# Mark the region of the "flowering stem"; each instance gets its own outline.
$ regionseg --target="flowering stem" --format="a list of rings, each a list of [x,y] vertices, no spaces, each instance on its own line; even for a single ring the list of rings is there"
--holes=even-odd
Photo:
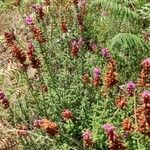
[[[138,125],[136,113],[136,98],[135,94],[133,99],[134,103],[134,112],[135,126],[137,130],[138,126]],[[137,139],[137,144],[138,150],[140,150],[139,141],[138,137]]]
[[[85,148],[79,144],[78,145],[79,142],[74,139],[73,139],[69,137],[64,134],[60,133],[60,134],[74,143],[80,147],[81,149],[85,150]]]
[[[33,92],[34,90],[31,83],[30,82],[28,78],[28,76],[26,72],[24,72],[25,78],[27,82],[29,90],[37,105],[37,106],[39,113],[41,109],[40,108],[39,102],[38,102],[36,97]]]
[[[43,48],[41,44],[40,47],[42,56],[43,54],[44,63],[47,69],[47,71],[49,75],[50,78],[51,76],[51,80],[53,84],[53,88],[54,86],[55,88],[54,88],[56,93],[59,98],[60,98],[60,96],[56,89],[56,88],[55,82],[51,72],[50,71],[49,63],[47,58],[43,50]],[[48,79],[49,84],[50,82],[50,80]]]
[[[46,105],[45,100],[46,100],[44,94],[42,92],[42,105],[43,105],[46,117],[48,118],[48,116],[46,107],[45,103]],[[41,80],[43,84],[44,82],[44,80],[42,74],[40,74],[40,70],[38,70],[38,75],[40,79],[40,82]]]

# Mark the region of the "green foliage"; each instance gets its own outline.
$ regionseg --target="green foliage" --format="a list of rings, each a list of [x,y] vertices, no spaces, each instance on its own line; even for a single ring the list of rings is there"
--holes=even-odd
[[[150,2],[145,4],[141,7],[142,8],[138,10],[138,11],[140,15],[143,19],[147,19],[150,20]]]
[[[146,42],[145,44],[145,41],[136,35],[128,33],[120,33],[114,37],[110,42],[110,48],[113,49],[117,47],[120,47],[121,45],[128,46],[125,48],[131,48],[142,49],[144,50],[149,49],[150,44],[149,46]]]
[[[107,0],[109,1],[103,0],[96,0],[92,2],[91,5],[93,6],[98,5],[104,9],[108,11],[110,11],[110,13],[111,13],[113,17],[120,19],[130,19],[131,21],[138,20],[139,18],[138,12],[137,14],[136,12],[131,10],[131,9],[127,7],[122,5],[123,4],[120,4],[113,0]]]

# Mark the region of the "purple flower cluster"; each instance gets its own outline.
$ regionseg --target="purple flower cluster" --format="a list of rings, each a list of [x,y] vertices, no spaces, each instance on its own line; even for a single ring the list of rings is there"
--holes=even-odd
[[[108,134],[114,131],[115,129],[115,127],[113,125],[109,124],[105,124],[101,127],[105,130],[105,132]]]
[[[78,53],[79,50],[84,43],[84,41],[82,37],[78,38],[80,39],[75,39],[71,41],[70,48],[71,46],[71,52],[74,57],[77,57]]]
[[[26,25],[33,25],[33,20],[31,16],[26,16],[25,20],[24,20]]]
[[[93,76],[94,80],[95,78],[99,78],[101,73],[101,72],[99,68],[94,68],[93,72]]]
[[[108,49],[109,48],[103,48],[101,51],[102,56],[107,59],[111,57],[111,55]]]
[[[143,91],[141,94],[141,100],[145,105],[150,107],[150,91],[146,90],[147,91]]]
[[[136,88],[136,84],[132,82],[128,82],[126,85],[127,91],[129,96],[133,96],[134,94],[134,92]]]

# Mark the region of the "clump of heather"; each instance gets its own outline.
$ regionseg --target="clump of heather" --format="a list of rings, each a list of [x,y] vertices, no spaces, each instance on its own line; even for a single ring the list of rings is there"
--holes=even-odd
[[[109,5],[109,1],[106,1],[108,8],[98,2],[83,0],[71,0],[60,1],[44,0],[39,3],[34,2],[32,5],[27,6],[27,10],[21,7],[24,2],[19,3],[18,7],[15,7],[23,17],[18,17],[19,23],[16,22],[13,28],[4,33],[4,38],[0,39],[5,50],[2,54],[2,58],[4,58],[3,53],[7,56],[10,56],[10,63],[5,62],[6,67],[0,71],[0,83],[1,89],[5,89],[9,96],[9,101],[4,92],[0,89],[0,112],[4,118],[8,119],[14,130],[17,134],[18,143],[22,149],[46,149],[44,150],[54,149],[58,150],[75,149],[79,150],[86,149],[94,150],[101,149],[119,150],[132,149],[145,149],[149,146],[150,126],[150,92],[148,88],[150,84],[150,60],[147,56],[146,47],[142,41],[138,44],[141,33],[136,32],[137,29],[143,31],[139,26],[136,28],[131,27],[132,22],[139,24],[136,19],[128,18],[136,15],[130,15],[130,10],[126,17],[127,21],[123,21],[123,17],[128,12],[122,12],[126,7],[136,13],[141,6],[125,6],[122,10],[123,3],[118,1],[119,7],[118,14],[113,12],[113,6]],[[134,36],[135,32],[139,37]],[[138,77],[139,69],[141,71]]]

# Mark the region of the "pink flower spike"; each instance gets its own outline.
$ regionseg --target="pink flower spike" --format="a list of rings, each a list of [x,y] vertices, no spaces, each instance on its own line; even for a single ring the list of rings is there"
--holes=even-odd
[[[130,90],[134,91],[136,87],[135,83],[132,82],[128,82],[130,83],[126,83],[128,84],[126,85],[128,90]]]
[[[81,36],[77,41],[77,46],[80,48],[84,43],[83,38]]]
[[[115,129],[115,127],[113,125],[109,124],[105,124],[101,127],[105,130],[105,132],[108,134],[114,131]]]
[[[93,71],[93,77],[95,78],[99,78],[99,77],[101,73],[101,72],[99,68],[95,68]]]
[[[110,52],[109,52],[108,48],[103,48],[101,51],[102,56],[105,58],[110,58],[111,56]]]
[[[42,120],[40,119],[35,119],[33,122],[33,126],[37,128],[40,128],[42,123]]]
[[[27,46],[29,50],[31,50],[33,53],[35,51],[34,46],[30,41]]]
[[[147,105],[149,102],[150,104],[150,91],[146,90],[147,91],[142,92],[141,96],[141,100]]]
[[[25,24],[28,25],[33,25],[33,20],[31,16],[27,16],[25,19]]]
[[[88,129],[86,129],[83,133],[83,135],[82,133],[84,147],[92,147],[94,143],[92,137],[92,132]]]
[[[92,134],[90,130],[88,129],[84,131],[82,137],[83,135],[83,141],[87,141],[92,139]]]
[[[134,92],[136,88],[136,84],[132,82],[128,82],[126,85],[127,91],[129,96],[133,96],[134,94]]]
[[[143,66],[146,64],[150,65],[150,58],[147,58],[143,60],[141,64]]]

